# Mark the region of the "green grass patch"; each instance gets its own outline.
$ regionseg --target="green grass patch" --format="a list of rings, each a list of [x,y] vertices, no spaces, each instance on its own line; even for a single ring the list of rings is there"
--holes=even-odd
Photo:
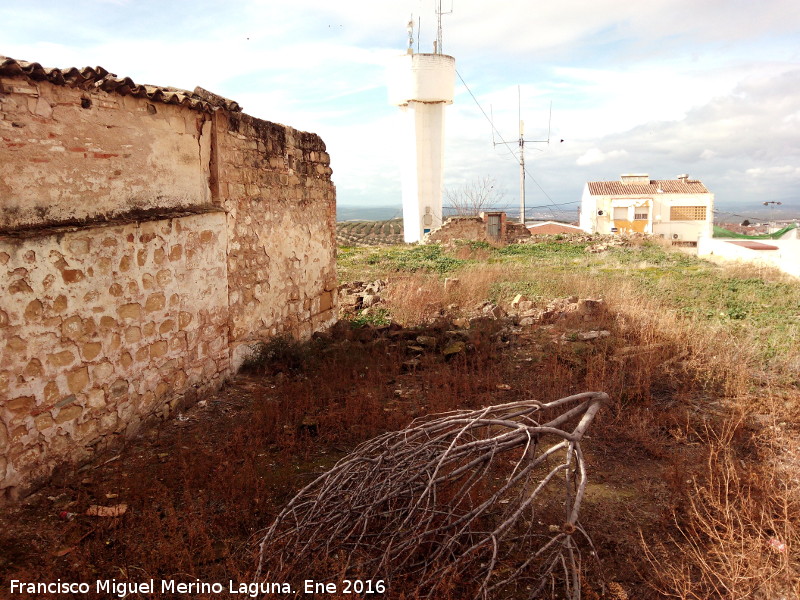
[[[350,320],[351,325],[354,327],[377,326],[387,325],[391,323],[391,316],[389,310],[384,308],[380,308],[366,314],[360,313],[353,316]]]
[[[800,282],[754,276],[745,270],[725,267],[653,242],[631,247],[610,247],[607,251],[595,254],[586,252],[587,244],[552,240],[541,243],[511,245],[499,248],[486,248],[478,243],[475,249],[486,249],[485,258],[457,259],[438,245],[380,248],[339,248],[340,277],[344,280],[391,278],[393,273],[422,271],[440,274],[477,269],[491,268],[493,263],[502,263],[503,279],[490,284],[486,299],[495,302],[508,302],[518,293],[544,302],[553,298],[575,295],[602,297],[613,290],[626,286],[643,301],[656,301],[661,307],[702,328],[731,335],[730,343],[748,346],[762,364],[790,364],[800,353]]]
[[[550,258],[574,258],[587,256],[585,250],[588,245],[587,243],[574,243],[552,240],[548,240],[540,243],[520,244],[512,244],[498,248],[495,254],[505,257],[521,257]]]
[[[778,239],[787,232],[796,228],[796,225],[790,225],[770,234],[755,234],[751,235],[736,233],[724,228],[715,225],[713,228],[713,238],[725,238],[748,239],[756,240],[763,239]]]
[[[340,247],[338,255],[339,280],[346,281],[375,279],[400,272],[428,272],[443,275],[459,269],[471,261],[456,258],[447,253],[441,246],[433,244],[414,246],[397,246],[381,248],[357,247]]]

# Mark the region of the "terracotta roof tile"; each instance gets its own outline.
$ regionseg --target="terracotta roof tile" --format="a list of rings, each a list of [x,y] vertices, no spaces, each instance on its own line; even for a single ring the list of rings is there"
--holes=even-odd
[[[698,180],[650,180],[649,183],[625,183],[621,181],[602,181],[588,182],[589,191],[591,195],[650,195],[657,194],[659,189],[665,194],[686,194],[709,193],[708,189]]]
[[[551,222],[543,222],[541,223],[526,224],[528,229],[533,235],[549,235],[569,233],[581,233],[582,231],[579,227],[567,224]]]
[[[195,110],[210,112],[217,108],[223,108],[232,112],[241,112],[241,107],[236,102],[211,93],[198,87],[192,92],[178,88],[138,84],[128,77],[121,78],[101,67],[86,67],[79,69],[74,67],[61,69],[44,67],[36,62],[29,62],[0,56],[0,76],[15,77],[24,77],[36,81],[46,80],[54,84],[89,90],[98,89],[111,93],[149,99],[154,102],[182,105]]]

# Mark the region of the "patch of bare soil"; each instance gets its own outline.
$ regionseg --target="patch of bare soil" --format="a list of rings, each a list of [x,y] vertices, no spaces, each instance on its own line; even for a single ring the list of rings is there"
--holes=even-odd
[[[416,416],[459,408],[471,408],[530,398],[547,401],[582,391],[607,391],[613,402],[599,414],[583,446],[588,455],[590,485],[580,520],[594,541],[597,562],[587,553],[584,598],[659,598],[648,584],[654,568],[641,551],[641,541],[658,542],[674,529],[672,514],[683,503],[700,447],[688,422],[692,409],[678,393],[675,372],[657,369],[642,381],[637,357],[619,356],[619,348],[636,346],[637,341],[616,328],[613,317],[602,310],[593,315],[520,324],[518,320],[485,316],[456,324],[446,318],[422,328],[406,329],[396,326],[353,328],[346,322],[302,345],[280,340],[264,348],[259,363],[230,382],[223,390],[110,453],[96,456],[89,464],[62,468],[50,483],[17,505],[5,507],[0,515],[0,596],[8,597],[11,579],[32,582],[88,582],[92,590],[88,597],[112,597],[94,593],[96,581],[156,582],[156,590],[128,594],[128,598],[190,597],[194,598],[247,597],[229,592],[229,581],[248,583],[255,577],[258,538],[290,496],[361,442],[383,432],[401,428]],[[182,582],[221,582],[224,593],[168,594],[157,589],[161,579]],[[103,507],[114,516],[88,516],[91,507]],[[82,593],[62,593],[53,598],[86,598]],[[402,590],[389,590],[384,597],[401,598]],[[295,589],[302,589],[303,573],[296,573]],[[51,597],[22,593],[13,598]]]

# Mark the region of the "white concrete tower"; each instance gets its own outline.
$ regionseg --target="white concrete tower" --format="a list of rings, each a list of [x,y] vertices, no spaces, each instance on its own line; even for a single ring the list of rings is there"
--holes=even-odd
[[[444,158],[444,106],[453,102],[455,83],[455,58],[439,53],[416,53],[409,47],[408,53],[396,58],[390,68],[389,77],[389,102],[401,108],[404,120],[402,131],[401,152],[404,240],[408,243],[418,242],[425,233],[441,225]]]

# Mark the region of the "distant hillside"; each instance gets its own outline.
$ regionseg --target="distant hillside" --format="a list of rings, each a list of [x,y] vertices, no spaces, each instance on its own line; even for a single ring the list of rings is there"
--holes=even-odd
[[[376,221],[382,221],[402,217],[402,205],[371,206],[349,205],[337,205],[337,221],[349,221],[353,220]]]

